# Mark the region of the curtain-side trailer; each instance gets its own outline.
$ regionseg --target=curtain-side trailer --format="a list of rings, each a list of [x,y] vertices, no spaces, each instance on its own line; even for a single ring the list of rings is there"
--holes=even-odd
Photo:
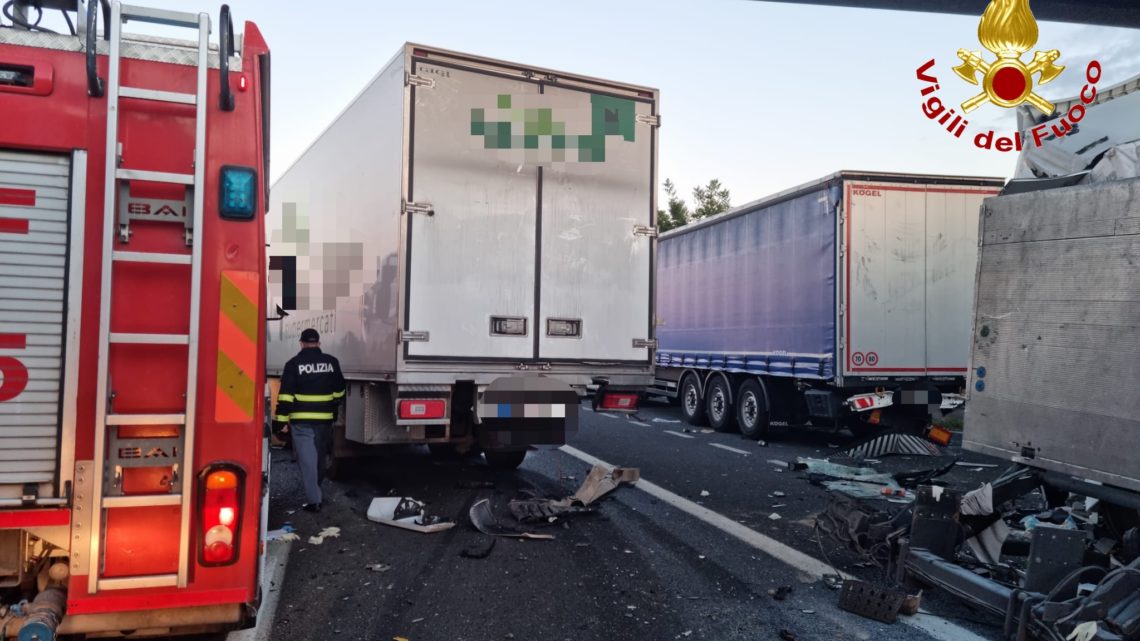
[[[982,200],[1000,190],[1001,179],[844,171],[663,234],[659,241],[657,315],[659,347],[654,392],[678,400],[687,421],[726,430],[736,427],[746,436],[760,439],[774,422],[849,429],[862,433],[889,426],[912,429],[929,424],[930,416],[958,404],[968,363],[970,316],[978,238],[978,213]]]
[[[343,422],[333,434],[336,458],[367,452],[358,446],[425,442],[437,449],[480,447],[493,465],[518,466],[530,445],[560,444],[575,424],[581,395],[596,388],[598,402],[607,409],[632,411],[652,378],[652,309],[658,92],[652,89],[407,44],[273,187],[269,229],[272,305],[285,313],[269,330],[269,368],[276,373],[297,350],[298,334],[308,326],[321,331],[323,347],[339,358],[349,383]]]

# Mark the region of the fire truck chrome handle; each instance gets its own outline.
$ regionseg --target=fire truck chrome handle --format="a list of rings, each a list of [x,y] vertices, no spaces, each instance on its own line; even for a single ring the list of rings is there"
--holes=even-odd
[[[234,96],[229,83],[229,62],[230,56],[234,55],[234,40],[232,19],[230,9],[227,4],[223,4],[220,13],[219,56],[220,85],[219,106],[222,111],[233,111],[235,107]]]
[[[105,93],[105,84],[103,79],[98,76],[96,64],[97,22],[99,7],[103,5],[104,17],[104,35],[109,39],[110,27],[109,23],[110,15],[109,5],[106,0],[90,0],[87,4],[86,45],[86,67],[89,95],[96,98],[102,98]]]

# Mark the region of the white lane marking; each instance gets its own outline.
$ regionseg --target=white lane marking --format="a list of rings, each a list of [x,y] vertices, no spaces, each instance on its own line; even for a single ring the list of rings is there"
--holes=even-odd
[[[664,433],[683,438],[687,439],[691,439],[696,438],[690,435],[681,433],[675,431],[669,430],[665,430]]]
[[[226,641],[268,641],[271,637],[271,633],[280,595],[283,589],[283,581],[292,544],[286,541],[267,541],[266,576],[262,578],[262,583],[264,599],[258,611],[257,622],[254,628],[232,632],[227,635]]]
[[[818,580],[825,574],[834,574],[835,570],[828,565],[818,560],[707,508],[667,490],[641,477],[634,486],[658,499],[736,538],[762,552]],[[986,641],[986,639],[950,621],[932,615],[918,614],[910,617],[899,617],[899,621],[924,632],[939,641]],[[591,465],[600,465],[611,468],[616,466],[568,445],[562,445],[560,450]],[[841,571],[840,576],[846,579],[854,577]]]
[[[581,407],[584,411],[592,412],[594,411],[591,406],[583,405]]]
[[[752,453],[740,449],[717,443],[708,443],[712,446],[721,449],[748,456]]]
[[[616,415],[602,412],[597,415],[613,419],[617,419],[620,418]]]
[[[635,420],[630,420],[627,422],[637,425],[645,427],[650,427],[650,424],[643,422]]]
[[[678,424],[682,422],[681,420],[667,419],[658,417],[651,420],[655,423],[661,423]]]

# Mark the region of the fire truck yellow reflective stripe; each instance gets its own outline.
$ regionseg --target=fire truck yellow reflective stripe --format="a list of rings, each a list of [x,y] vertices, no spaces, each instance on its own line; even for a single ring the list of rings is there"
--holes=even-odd
[[[255,381],[258,376],[258,337],[260,325],[258,319],[258,303],[261,286],[257,272],[235,271],[222,271],[219,290],[217,380],[215,420],[221,423],[248,422],[255,416],[256,387]]]
[[[291,402],[295,400],[294,395],[292,394],[280,394],[276,397],[278,402]]]
[[[292,400],[299,402],[309,402],[313,403],[330,402],[343,396],[343,393],[339,395],[335,393],[332,394],[320,395],[300,394],[290,395]],[[281,398],[279,395],[279,401]]]
[[[334,413],[330,412],[293,412],[289,415],[292,421],[317,420],[334,420]]]

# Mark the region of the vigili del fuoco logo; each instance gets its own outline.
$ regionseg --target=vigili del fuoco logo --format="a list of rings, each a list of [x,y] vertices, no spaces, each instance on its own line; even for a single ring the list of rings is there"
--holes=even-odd
[[[961,113],[944,104],[937,93],[941,88],[938,78],[931,73],[937,62],[932,58],[917,69],[916,78],[927,85],[920,90],[925,99],[922,105],[922,112],[956,138],[962,138],[969,123],[965,115],[986,105],[1009,109],[1027,103],[1047,116],[1054,115],[1055,105],[1036,92],[1035,85],[1045,85],[1061,75],[1066,66],[1057,64],[1062,55],[1058,49],[1035,50],[1027,64],[1022,57],[1036,46],[1038,38],[1038,27],[1027,0],[991,0],[982,17],[978,29],[978,41],[997,58],[990,59],[978,51],[959,49],[957,56],[962,62],[952,70],[962,81],[979,86],[981,92],[960,104]],[[1066,114],[1054,122],[1037,125],[1029,131],[1000,137],[994,130],[981,131],[972,138],[976,147],[1004,152],[1021,150],[1030,135],[1034,146],[1041,147],[1046,140],[1064,137],[1086,116],[1086,106],[1096,100],[1096,84],[1102,76],[1100,62],[1091,60],[1085,70],[1086,83],[1080,94],[1081,102],[1075,102]]]

